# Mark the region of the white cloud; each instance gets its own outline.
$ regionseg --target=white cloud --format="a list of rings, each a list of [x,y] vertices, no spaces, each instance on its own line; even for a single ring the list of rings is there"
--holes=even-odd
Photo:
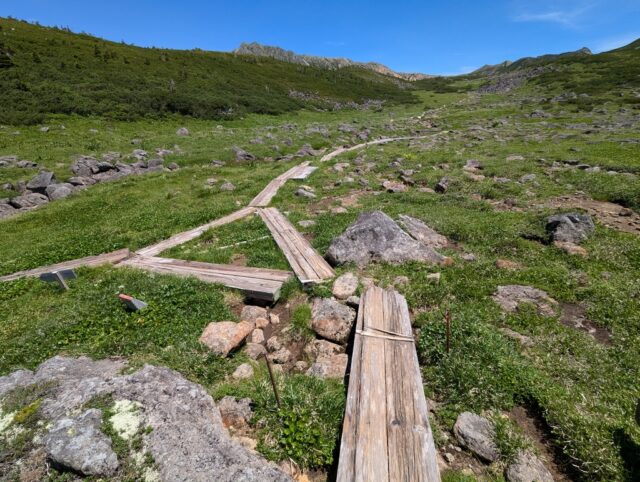
[[[596,5],[592,2],[586,4],[582,3],[573,8],[561,9],[547,9],[540,11],[525,10],[513,16],[512,20],[516,22],[539,22],[554,23],[569,27],[575,27],[583,15],[593,8]]]

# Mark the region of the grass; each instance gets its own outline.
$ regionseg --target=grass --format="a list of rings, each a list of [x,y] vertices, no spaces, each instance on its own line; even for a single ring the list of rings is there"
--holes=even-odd
[[[633,90],[611,82],[605,91],[592,92],[593,110],[540,101],[544,86],[533,81],[510,94],[466,95],[462,85],[432,86],[416,94],[422,105],[391,106],[379,112],[311,112],[220,121],[221,129],[200,120],[142,120],[129,123],[90,118],[54,117],[68,128],[41,133],[34,127],[9,126],[0,131],[1,152],[35,160],[64,178],[74,153],[129,152],[131,138],[142,137],[145,150],[179,143],[185,154],[170,157],[181,165],[180,172],[154,174],[102,185],[0,224],[0,274],[123,247],[135,249],[236,210],[294,162],[229,163],[221,169],[207,166],[213,157],[231,161],[230,146],[239,145],[263,157],[274,157],[276,144],[286,153],[294,152],[307,141],[318,148],[357,142],[337,128],[344,122],[372,130],[372,136],[439,131],[441,135],[430,140],[396,143],[345,154],[325,164],[304,182],[315,189],[318,199],[301,199],[293,195],[300,183],[287,182],[273,202],[321,253],[364,210],[380,209],[394,218],[403,213],[420,218],[454,243],[442,252],[456,260],[452,266],[436,267],[413,262],[398,266],[339,267],[388,285],[401,274],[410,280],[400,288],[408,300],[419,335],[418,346],[426,392],[439,406],[433,421],[436,432],[448,432],[461,411],[490,412],[497,418],[502,465],[529,441],[501,415],[519,405],[535,408],[550,429],[550,439],[583,480],[634,480],[634,450],[640,443],[640,430],[634,420],[640,372],[640,239],[601,225],[584,245],[588,258],[571,256],[550,244],[545,228],[546,216],[565,210],[545,207],[549,200],[583,191],[587,196],[640,209],[639,163],[636,145],[620,141],[638,137],[638,126],[629,121],[638,111],[620,112],[626,100],[613,94],[619,87],[630,97]],[[256,405],[255,428],[259,436],[258,449],[271,460],[293,459],[303,467],[327,469],[332,463],[344,406],[344,386],[295,374],[278,376],[284,407],[278,411],[264,368],[254,378],[237,383],[224,380],[244,356],[222,359],[209,355],[196,340],[209,321],[233,319],[224,288],[189,280],[150,275],[128,269],[79,269],[79,279],[64,293],[33,279],[0,285],[0,375],[21,367],[32,368],[55,353],[128,356],[134,364],[148,362],[173,367],[219,396],[250,396]],[[206,261],[290,269],[261,221],[255,217],[218,228],[164,255]],[[610,344],[603,345],[586,333],[562,324],[558,316],[542,317],[526,307],[507,316],[491,299],[497,285],[526,284],[542,289],[562,304],[584,304],[588,320],[611,333]],[[381,193],[381,181],[398,177],[396,162],[414,171],[415,186],[405,193]],[[150,303],[150,309],[137,315],[124,312],[115,297],[124,291]],[[305,302],[292,309],[292,330],[308,334],[309,306]],[[569,159],[603,167],[600,173],[552,167]],[[479,159],[485,180],[473,181],[462,172],[467,159]],[[230,194],[206,186],[210,177],[233,182],[238,188]],[[452,349],[447,353],[442,315],[448,309],[452,315]],[[445,194],[421,192],[446,175],[453,181]],[[531,338],[533,345],[525,348],[502,332],[507,327]],[[511,271],[495,268],[498,258],[519,262],[521,269]],[[330,284],[311,289],[308,296],[331,296]],[[471,480],[463,472],[447,471],[443,480]],[[175,129],[184,124],[192,131],[188,138],[175,138]],[[24,172],[1,171],[12,182],[27,178]],[[502,480],[494,466],[482,476],[487,480]],[[249,142],[270,133],[276,138],[260,145]],[[544,109],[551,118],[530,118],[535,109]],[[301,294],[297,283],[290,284],[287,298]],[[335,171],[335,164],[351,162],[344,172]],[[463,261],[462,253],[474,253],[476,261]],[[316,223],[303,229],[297,222],[310,219]],[[536,174],[532,182],[518,182],[526,174]],[[506,161],[513,154],[523,155],[524,161]],[[326,137],[308,128],[326,127]],[[439,283],[426,277],[440,271]],[[336,215],[330,209],[340,206],[347,211]],[[493,176],[511,179],[505,183],[494,182]],[[429,130],[424,126],[428,120],[439,127]],[[368,180],[368,187],[358,184],[358,177]]]

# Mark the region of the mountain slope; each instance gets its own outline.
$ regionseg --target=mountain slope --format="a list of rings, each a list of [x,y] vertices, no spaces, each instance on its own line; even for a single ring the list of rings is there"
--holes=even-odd
[[[84,34],[76,34],[56,28],[46,28],[15,20],[0,18],[0,111],[0,123],[39,123],[48,114],[102,115],[122,119],[178,114],[202,118],[229,118],[252,112],[277,114],[306,107],[333,108],[363,103],[371,99],[393,103],[411,103],[417,100],[398,80],[358,67],[330,70],[281,62],[276,60],[197,50],[183,51],[137,47],[107,41]]]
[[[268,57],[287,62],[327,69],[339,69],[347,67],[361,67],[378,73],[397,78],[410,81],[422,80],[433,76],[420,73],[405,73],[397,72],[382,64],[374,62],[358,62],[344,58],[332,58],[298,54],[292,51],[286,50],[279,47],[262,45],[253,41],[252,43],[242,43],[233,53],[240,55],[251,55],[261,57]]]

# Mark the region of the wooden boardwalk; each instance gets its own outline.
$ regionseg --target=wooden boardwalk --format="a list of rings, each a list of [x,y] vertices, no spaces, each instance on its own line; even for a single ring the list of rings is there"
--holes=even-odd
[[[0,277],[0,282],[10,281],[25,277],[37,277],[44,273],[53,272],[69,269],[74,269],[83,266],[94,267],[106,264],[116,264],[130,257],[130,250],[125,248],[117,251],[68,261],[29,270],[22,271]]]
[[[440,480],[434,442],[428,419],[428,413],[406,300],[399,293],[373,286],[362,296],[356,326],[356,332],[351,362],[347,400],[341,444],[337,478],[338,482],[366,481],[387,482],[434,482]]]
[[[139,250],[135,253],[142,256],[155,256],[170,248],[183,244],[196,238],[203,234],[207,230],[215,227],[225,225],[248,216],[257,210],[253,207],[246,207],[221,218],[213,221],[185,232],[179,233],[167,239]]]
[[[135,256],[117,266],[121,267],[126,266],[150,271],[163,274],[169,274],[186,277],[193,276],[205,282],[218,283],[231,288],[242,290],[249,298],[262,300],[274,303],[279,297],[282,285],[294,275],[290,272],[277,270],[243,267],[163,258],[159,257]]]
[[[335,273],[331,267],[313,248],[310,244],[276,208],[259,209],[259,214],[271,232],[276,242],[284,254],[300,282],[304,284],[321,282],[334,277]]]
[[[270,182],[249,204],[249,206],[260,207],[268,206],[279,190],[289,179],[304,179],[314,171],[308,172],[309,161],[307,161],[293,167]],[[299,177],[304,175],[306,177]]]

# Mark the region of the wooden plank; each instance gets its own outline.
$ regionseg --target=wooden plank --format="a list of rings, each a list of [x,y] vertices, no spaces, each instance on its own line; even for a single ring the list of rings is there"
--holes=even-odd
[[[389,481],[387,443],[386,404],[385,343],[383,339],[372,337],[364,337],[362,352],[360,403],[358,414],[358,432],[356,438],[356,473],[355,481],[370,481],[385,482]],[[368,290],[367,304],[362,307],[364,311],[363,330],[385,330],[382,308],[382,289],[373,287]]]
[[[268,206],[271,201],[281,187],[285,184],[287,180],[299,175],[300,171],[309,165],[309,161],[307,161],[293,167],[270,182],[249,204],[249,206],[260,207]]]
[[[360,395],[362,343],[363,337],[355,335],[352,353],[350,359],[349,380],[342,434],[341,440],[339,461],[337,475],[337,481],[342,481],[346,482],[355,480],[355,472],[356,468],[355,463],[356,441],[358,430],[357,420],[358,416],[358,408],[360,404]],[[355,328],[357,332],[363,329],[364,310],[359,308]],[[361,297],[360,307],[366,306],[369,292],[367,291]]]
[[[335,276],[335,272],[330,266],[313,248],[310,244],[276,208],[267,208],[259,211],[259,214],[271,232],[276,242],[289,262],[296,275],[302,283],[320,282]]]
[[[223,265],[209,263],[153,257],[137,256],[119,265],[142,269],[158,273],[175,275],[184,277],[193,276],[205,282],[219,283],[231,288],[242,290],[250,297],[272,301],[277,301],[282,286],[293,274],[285,271]]]
[[[292,175],[291,179],[296,180],[303,180],[307,179],[310,175],[318,169],[317,167],[311,166],[306,166],[293,176]]]
[[[108,264],[117,264],[130,257],[130,250],[126,248],[119,250],[94,256],[90,256],[46,266],[29,270],[25,270],[1,277],[0,282],[15,280],[24,277],[36,277],[44,273],[77,268],[82,266],[93,267]]]
[[[427,408],[406,300],[398,292],[372,287],[363,294],[358,315],[343,428],[337,476],[337,482],[364,481],[368,480],[420,482],[439,482],[440,477],[437,465],[435,446],[429,424]]]
[[[195,239],[209,229],[227,224],[236,221],[256,212],[256,208],[249,206],[241,209],[221,218],[187,231],[179,233],[167,239],[139,250],[135,253],[142,256],[155,256],[169,249]]]
[[[307,261],[310,266],[312,271],[308,273],[310,277],[313,276],[319,281],[335,277],[335,272],[331,267],[313,248],[310,244],[277,209],[271,207],[268,211],[276,227],[282,233],[286,243],[302,257]]]

